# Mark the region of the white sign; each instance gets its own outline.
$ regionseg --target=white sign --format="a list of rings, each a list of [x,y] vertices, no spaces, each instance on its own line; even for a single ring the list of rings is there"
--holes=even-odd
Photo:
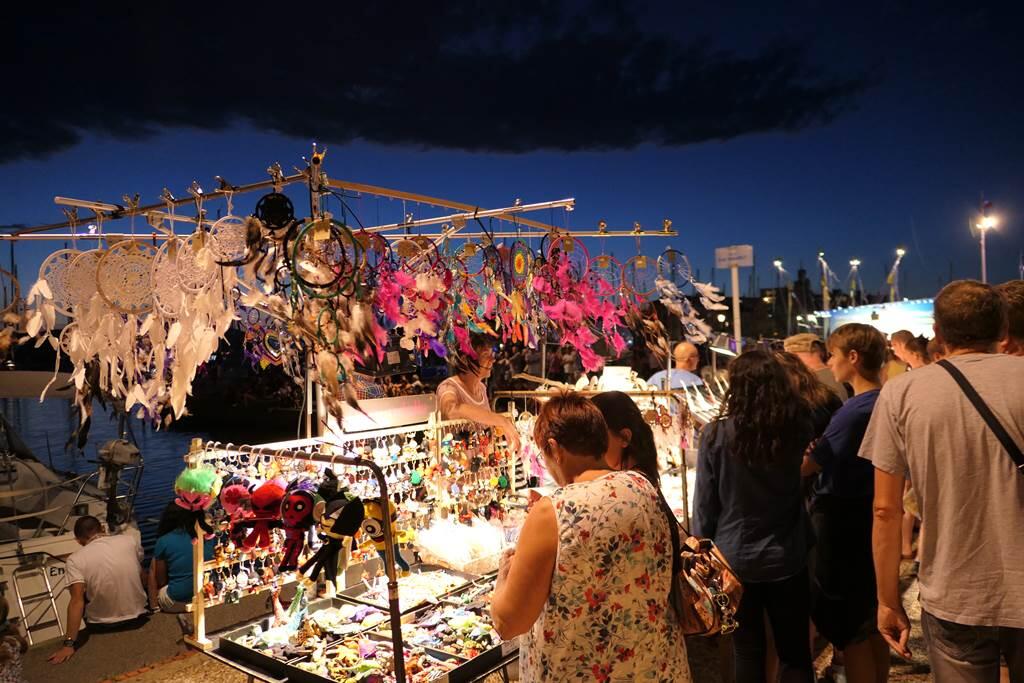
[[[753,249],[752,245],[735,245],[726,247],[716,248],[715,252],[716,264],[716,268],[749,267],[753,267]]]

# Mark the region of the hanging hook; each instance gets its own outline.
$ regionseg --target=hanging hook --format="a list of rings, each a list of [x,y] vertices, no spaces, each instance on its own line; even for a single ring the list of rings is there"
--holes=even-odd
[[[62,208],[63,212],[68,221],[68,223],[71,233],[72,247],[73,249],[77,248],[76,230],[78,219],[78,210],[76,206],[71,208]]]
[[[271,166],[267,168],[267,173],[271,176],[273,184],[274,190],[276,193],[280,193],[283,185],[284,174],[280,163],[275,161]]]
[[[191,184],[187,189],[188,193],[193,197],[197,212],[195,219],[197,232],[202,232],[202,228],[205,216],[205,212],[203,208],[204,192],[196,179]]]

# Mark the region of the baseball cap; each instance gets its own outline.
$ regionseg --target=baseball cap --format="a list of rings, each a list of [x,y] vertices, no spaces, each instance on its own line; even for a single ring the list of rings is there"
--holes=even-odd
[[[815,344],[819,345],[819,348],[824,345],[823,341],[816,335],[812,333],[801,333],[789,337],[784,340],[784,351],[792,353],[813,352]]]

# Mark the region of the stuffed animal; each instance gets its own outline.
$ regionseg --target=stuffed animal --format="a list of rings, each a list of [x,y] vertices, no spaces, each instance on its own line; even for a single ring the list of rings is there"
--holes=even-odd
[[[328,586],[328,594],[333,594],[336,587],[340,554],[347,538],[352,538],[359,531],[364,519],[364,507],[362,501],[345,490],[340,490],[331,500],[318,500],[314,507],[314,518],[317,522],[318,535],[323,543],[316,553],[299,568],[300,573],[308,576],[310,580],[316,581],[322,570]]]
[[[258,547],[262,549],[268,548],[271,544],[270,529],[282,527],[281,514],[281,505],[285,495],[286,487],[283,481],[275,479],[264,483],[253,492],[250,501],[253,517],[236,525],[253,529],[242,542],[243,549],[248,550]]]
[[[217,497],[222,483],[215,469],[207,467],[196,468],[187,468],[176,478],[174,487],[176,496],[175,503],[180,507],[192,513],[194,518],[194,522],[198,523],[208,536],[212,535],[214,530],[206,518],[206,511]]]
[[[233,479],[231,483],[223,487],[219,495],[220,502],[229,523],[229,538],[237,546],[242,546],[246,533],[246,527],[239,525],[244,521],[253,517],[251,506],[251,496],[255,486],[246,484],[237,479]]]
[[[283,558],[279,567],[279,572],[292,571],[298,568],[298,560],[305,547],[305,538],[309,529],[317,521],[314,517],[315,507],[319,498],[315,490],[315,484],[306,478],[293,483],[289,488],[282,503],[281,510],[282,523],[286,537]]]
[[[372,541],[381,559],[386,561],[383,513],[382,507],[377,500],[364,502],[365,518],[361,526],[362,530]],[[393,502],[389,501],[389,509],[391,522],[390,526],[394,552],[396,562],[402,570],[403,575],[408,575],[411,566],[401,556],[397,542],[394,542],[397,536],[397,528],[395,522],[397,515],[397,510]]]

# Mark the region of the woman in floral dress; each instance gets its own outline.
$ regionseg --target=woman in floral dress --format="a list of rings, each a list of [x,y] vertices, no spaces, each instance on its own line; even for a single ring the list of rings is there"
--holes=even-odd
[[[671,539],[668,519],[660,506],[657,489],[641,474],[634,471],[611,471],[604,459],[609,434],[599,409],[588,400],[572,393],[548,401],[537,419],[534,436],[549,469],[561,488],[535,504],[527,518],[516,551],[504,556],[491,608],[496,630],[506,639],[522,634],[520,680],[527,683],[574,681],[684,683],[691,680],[682,631],[668,603],[672,569]]]

